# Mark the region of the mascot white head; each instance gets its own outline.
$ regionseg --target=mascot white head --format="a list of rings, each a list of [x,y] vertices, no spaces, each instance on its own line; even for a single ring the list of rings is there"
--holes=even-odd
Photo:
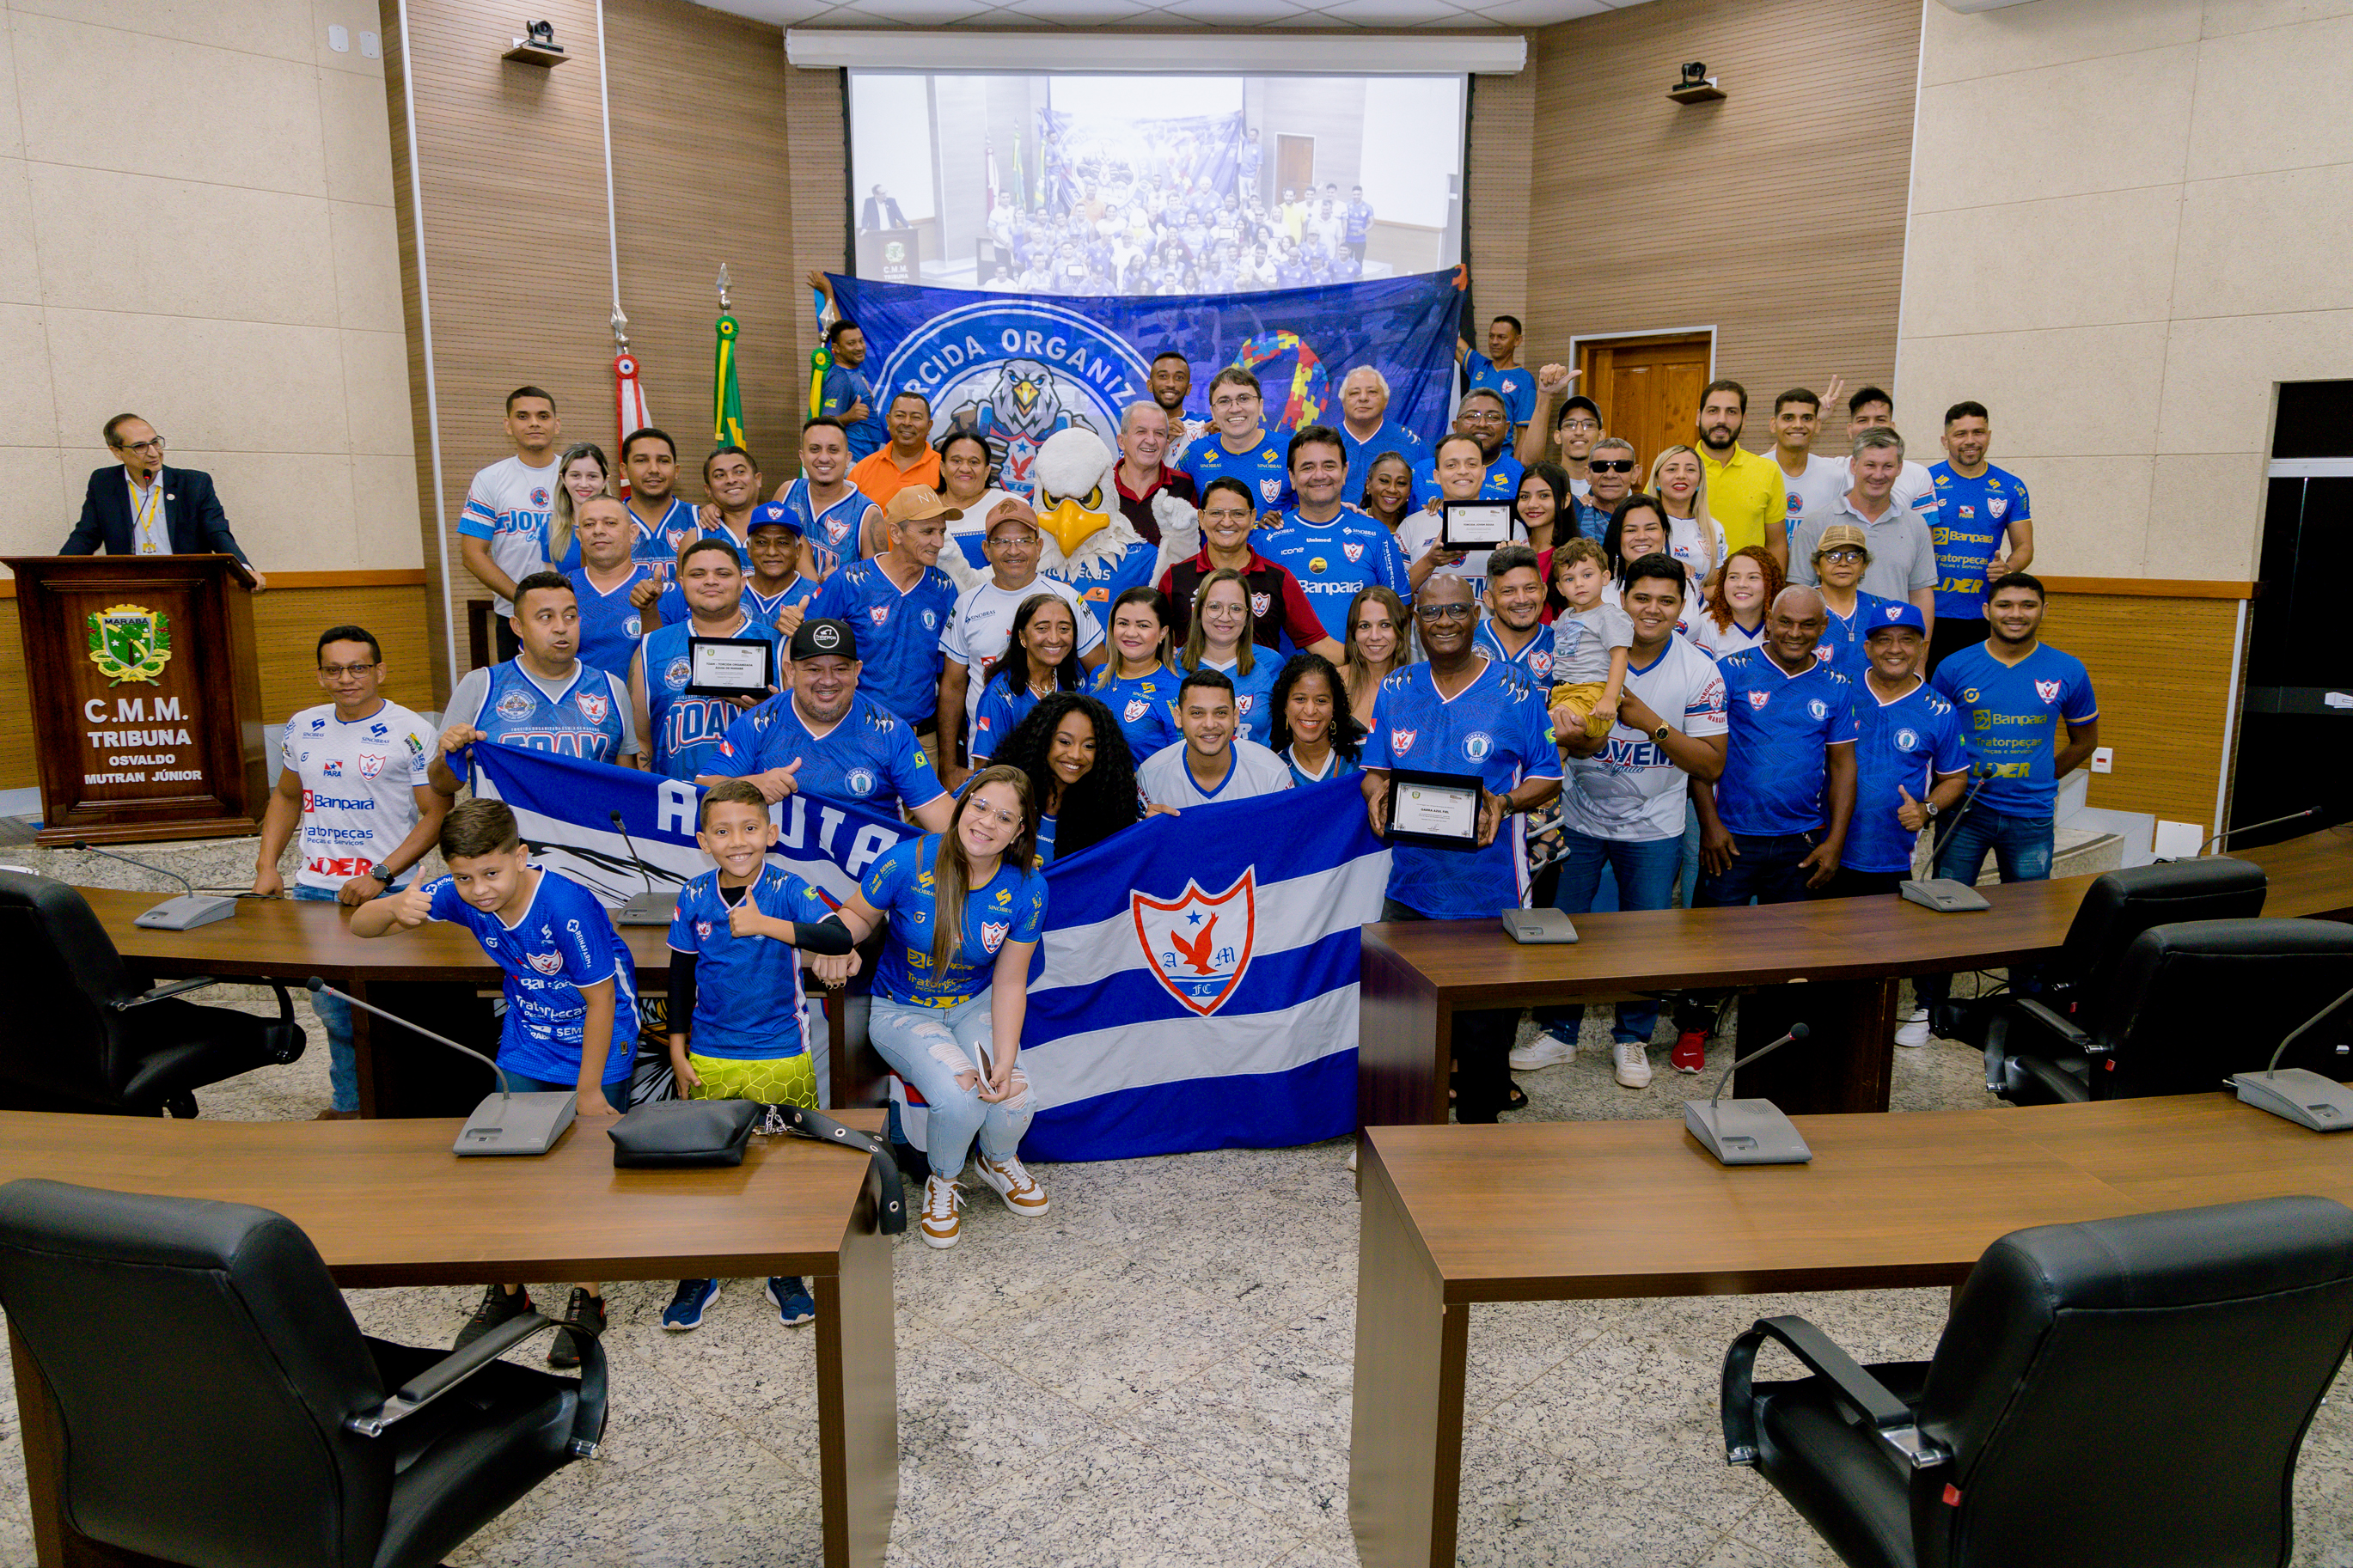
[[[1042,543],[1039,570],[1068,582],[1107,575],[1134,549],[1145,543],[1122,511],[1113,480],[1117,457],[1098,434],[1073,426],[1051,436],[1040,445],[1029,471],[1037,485],[1034,511]],[[1152,574],[1154,581],[1174,561],[1191,557],[1199,549],[1196,508],[1164,492],[1154,499],[1153,516],[1163,535]],[[965,565],[958,550],[942,553],[941,564],[963,589],[987,580],[987,574]],[[1019,502],[999,501],[998,513]]]

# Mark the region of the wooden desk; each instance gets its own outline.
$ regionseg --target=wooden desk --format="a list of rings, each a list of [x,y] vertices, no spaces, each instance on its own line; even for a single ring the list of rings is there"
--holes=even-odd
[[[603,1130],[579,1123],[547,1157],[459,1159],[449,1152],[457,1124],[416,1121],[240,1123],[0,1112],[0,1181],[32,1175],[116,1190],[254,1204],[285,1215],[307,1233],[340,1286],[809,1276],[815,1295],[824,1562],[831,1568],[881,1563],[898,1489],[891,1243],[875,1229],[877,1194],[865,1159],[803,1139],[754,1139],[740,1168],[670,1172],[616,1171]],[[57,1418],[37,1367],[11,1334],[38,1560],[44,1567],[150,1564],[74,1535],[57,1512]],[[628,1389],[614,1389],[613,1421],[631,1420]],[[846,1123],[879,1131],[880,1112],[847,1111]]]
[[[1957,1283],[1994,1239],[2021,1227],[2283,1194],[2316,1194],[2353,1205],[2353,1140],[2311,1133],[2217,1094],[2028,1109],[1799,1119],[1813,1163],[1731,1170],[1720,1166],[1674,1121],[1377,1127],[1364,1134],[1349,1510],[1366,1568],[1454,1563],[1470,1302],[1912,1287]]]
[[[1459,1008],[1517,1007],[1688,987],[1781,987],[1756,1015],[1743,1044],[1769,1042],[1792,1018],[1809,1022],[1814,1037],[1738,1075],[1740,1093],[1771,1098],[1791,1113],[1883,1110],[1888,1107],[1898,981],[1907,975],[2007,965],[2051,956],[2062,944],[2092,876],[1983,888],[1992,908],[1981,913],[1942,916],[1893,896],[1729,909],[1614,912],[1577,917],[1578,944],[1525,947],[1506,938],[1494,920],[1368,924],[1364,928],[1359,1046],[1359,1123],[1365,1127],[1445,1121],[1452,1013]],[[2334,828],[2240,856],[2263,868],[2271,880],[2263,912],[2270,916],[2337,915],[2353,909],[2353,834]]]

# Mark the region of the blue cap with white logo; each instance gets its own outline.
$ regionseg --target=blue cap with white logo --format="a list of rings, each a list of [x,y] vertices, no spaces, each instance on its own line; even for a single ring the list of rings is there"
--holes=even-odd
[[[1924,618],[1918,607],[1908,602],[1892,602],[1883,605],[1873,611],[1865,631],[1866,637],[1882,631],[1908,627],[1925,635],[1926,630]]]

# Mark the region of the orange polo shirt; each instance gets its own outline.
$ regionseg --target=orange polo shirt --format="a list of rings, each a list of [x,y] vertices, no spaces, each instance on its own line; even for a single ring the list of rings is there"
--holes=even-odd
[[[847,476],[849,482],[878,506],[885,506],[899,490],[913,484],[941,489],[941,465],[937,452],[927,448],[922,458],[910,468],[900,468],[887,443],[851,467]]]

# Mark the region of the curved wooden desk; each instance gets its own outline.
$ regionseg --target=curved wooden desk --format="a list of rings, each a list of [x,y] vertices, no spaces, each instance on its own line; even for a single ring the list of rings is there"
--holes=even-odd
[[[1740,1092],[1773,1098],[1788,1112],[1885,1110],[1888,1105],[1898,979],[1914,974],[1995,967],[2051,956],[2062,944],[2091,876],[1984,888],[1989,911],[1942,916],[1891,895],[1773,906],[1579,915],[1577,945],[1522,946],[1505,936],[1495,920],[1366,924],[1363,931],[1359,1052],[1359,1125],[1366,1127],[1446,1121],[1451,1013],[1457,1008],[1516,1007],[1688,987],[1806,987],[1749,1010],[1775,1026],[1743,1045],[1767,1044],[1791,1017],[1809,1021],[1815,1037],[1740,1073]],[[2353,832],[2337,827],[2236,856],[2263,867],[2269,879],[2266,916],[2335,916],[2353,911]]]

